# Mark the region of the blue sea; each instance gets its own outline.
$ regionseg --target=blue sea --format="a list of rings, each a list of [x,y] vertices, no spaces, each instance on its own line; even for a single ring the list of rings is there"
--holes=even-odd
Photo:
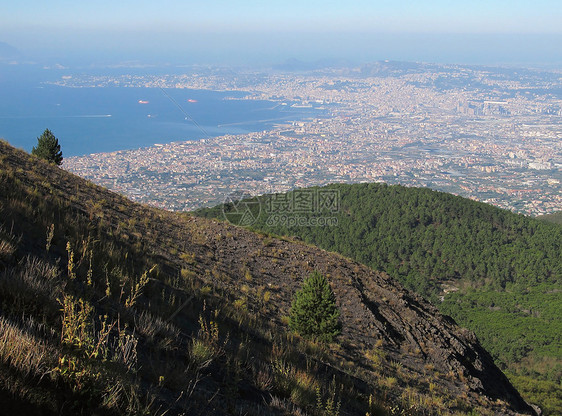
[[[30,151],[46,128],[50,129],[60,141],[64,157],[137,148],[178,141],[196,140],[227,134],[240,134],[268,129],[276,124],[321,116],[325,112],[320,109],[291,107],[291,103],[282,104],[278,102],[228,99],[243,97],[243,92],[220,92],[204,90],[172,89],[118,87],[72,88],[36,82],[20,82],[13,84],[1,83],[0,114],[0,137],[17,147]]]

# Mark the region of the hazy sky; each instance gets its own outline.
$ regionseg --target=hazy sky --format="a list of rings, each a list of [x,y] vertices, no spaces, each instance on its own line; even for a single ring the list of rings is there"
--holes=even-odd
[[[394,52],[406,59],[424,59],[423,52],[430,59],[439,54],[441,49],[453,59],[460,48],[466,47],[471,55],[481,50],[484,55],[505,54],[510,47],[524,59],[527,51],[531,60],[562,59],[558,40],[562,39],[562,0],[406,0],[398,1],[264,0],[238,1],[218,0],[200,1],[162,0],[158,1],[132,0],[83,2],[77,1],[37,0],[3,1],[0,18],[0,39],[25,51],[41,51],[59,55],[96,53],[135,58],[153,53],[161,56],[182,54],[204,57],[209,60],[240,55],[247,59],[318,58],[322,57],[372,59],[385,54],[389,57]],[[366,53],[371,44],[372,54]]]

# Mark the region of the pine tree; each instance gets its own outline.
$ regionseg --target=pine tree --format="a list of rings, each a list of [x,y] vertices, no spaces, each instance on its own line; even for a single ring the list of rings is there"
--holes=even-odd
[[[295,295],[291,306],[289,325],[291,329],[297,332],[305,337],[318,339],[322,341],[331,342],[341,331],[341,325],[339,321],[340,313],[339,309],[337,308],[335,296],[325,276],[317,271],[315,271],[305,280],[301,289]]]
[[[37,146],[32,148],[32,154],[40,158],[48,161],[57,165],[61,165],[63,160],[62,153],[58,140],[49,129],[46,129],[42,135],[37,138]]]

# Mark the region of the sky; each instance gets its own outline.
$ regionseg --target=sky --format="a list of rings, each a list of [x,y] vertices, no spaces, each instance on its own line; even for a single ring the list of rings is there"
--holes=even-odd
[[[307,60],[327,58],[363,60],[383,59],[449,61],[459,60],[542,61],[562,62],[561,40],[562,36],[562,0],[393,0],[334,1],[330,0],[249,0],[245,1],[221,0],[198,1],[166,0],[155,1],[137,0],[82,2],[74,0],[33,0],[3,1],[0,17],[0,40],[14,46],[26,54],[64,59],[93,57],[110,60],[127,59],[174,59],[188,63],[220,61],[276,62],[292,58]]]

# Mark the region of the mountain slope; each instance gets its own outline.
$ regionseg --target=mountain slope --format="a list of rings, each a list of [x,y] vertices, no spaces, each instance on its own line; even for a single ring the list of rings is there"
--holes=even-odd
[[[4,42],[0,42],[0,62],[5,61],[11,60],[12,59],[19,58],[21,55],[20,51],[14,47]]]
[[[558,224],[562,224],[562,211],[560,211],[550,214],[542,215],[537,217],[538,219]]]
[[[562,320],[562,297],[562,227],[513,213],[463,198],[427,189],[377,184],[339,184],[321,188],[309,188],[284,194],[266,195],[246,204],[255,211],[256,219],[251,228],[280,235],[295,236],[325,249],[337,252],[391,275],[411,289],[431,299],[441,310],[475,332],[500,365],[505,366],[529,396],[554,413],[562,411],[562,391],[560,384],[562,373]],[[236,213],[245,203],[200,210],[197,214],[236,221]],[[332,195],[338,203],[318,208],[322,198]]]
[[[300,243],[276,239],[215,221],[156,210],[132,202],[0,143],[0,367],[0,396],[5,410],[18,409],[20,414],[136,413],[169,414],[286,414],[300,411],[320,415],[339,414],[498,414],[533,413],[471,333],[462,329],[418,296],[410,292],[389,277],[350,260]],[[288,333],[286,320],[293,295],[305,277],[316,269],[328,277],[342,313],[342,334],[333,345],[322,345]]]

